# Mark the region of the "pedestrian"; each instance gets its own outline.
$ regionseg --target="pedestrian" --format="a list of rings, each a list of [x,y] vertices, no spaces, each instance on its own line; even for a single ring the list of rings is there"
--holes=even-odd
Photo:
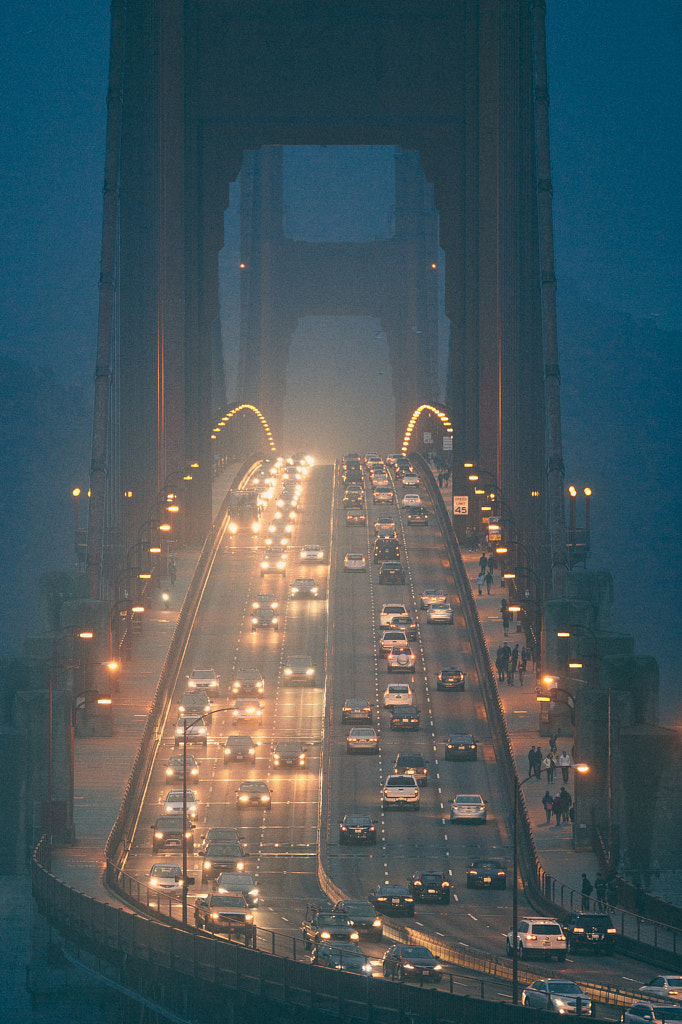
[[[535,753],[535,778],[539,781],[541,777],[542,761],[543,760],[540,746],[537,746]]]
[[[443,488],[443,475],[442,471],[439,471],[437,479],[439,488]]]
[[[562,778],[564,783],[568,782],[569,770],[571,763],[571,757],[564,749],[559,756],[559,762],[558,762],[562,772]]]
[[[553,805],[553,798],[550,793],[548,789],[547,789],[542,799],[542,804],[545,810],[546,814],[546,823],[548,826],[551,822],[551,817]]]
[[[512,670],[512,674],[515,675],[517,669],[519,657],[519,646],[517,642],[512,650],[511,655]]]
[[[523,672],[525,673],[527,665],[529,658],[529,652],[525,645],[521,648],[520,659],[520,664]]]
[[[562,786],[560,791],[560,795],[562,806],[562,822],[568,823],[570,819],[570,813],[572,802],[572,798],[569,792]]]
[[[529,778],[534,775],[535,765],[535,745],[532,745],[528,752],[528,776]]]
[[[507,608],[508,610],[508,602],[506,598],[502,598],[500,605],[500,612],[503,616],[508,613]]]
[[[546,779],[548,785],[553,784],[554,780],[554,769],[552,760],[549,752],[542,760],[541,765],[542,769],[546,771]]]
[[[494,579],[493,575],[489,567],[485,575],[485,582],[487,590],[489,596],[491,591],[491,586],[493,585]]]
[[[508,634],[510,619],[509,613],[505,610],[502,614],[502,619],[504,634],[505,637],[508,637],[509,633]]]
[[[508,686],[513,686],[513,681],[510,676],[510,659],[511,651],[509,646],[506,642],[502,648],[501,655],[504,673],[506,680]]]
[[[595,890],[597,899],[601,905],[599,909],[603,911],[606,900],[606,880],[598,871],[595,881]]]
[[[480,573],[476,579],[476,583],[478,587],[478,595],[481,596],[485,578],[483,574],[484,573]]]
[[[496,660],[496,667],[498,675],[498,683],[503,683],[505,675],[504,660],[503,647],[499,646],[497,651]]]
[[[168,572],[170,580],[170,584],[174,585],[176,581],[177,570],[176,561],[176,556],[172,551],[168,556],[167,565],[168,563]]]
[[[488,569],[494,578],[494,572],[497,566],[497,563],[493,553],[488,555],[488,559],[487,563]]]
[[[589,898],[593,891],[593,887],[586,874],[582,872],[582,877],[581,892],[582,896],[581,903],[581,909],[587,912],[590,908],[590,900]]]
[[[525,670],[525,667],[522,662],[519,662],[518,670],[519,684],[521,686],[523,686],[523,682]]]
[[[555,817],[555,827],[559,827],[561,823],[562,813],[562,802],[560,794],[558,794],[553,798],[552,809],[552,813]]]
[[[551,733],[549,739],[550,751],[556,751],[557,747],[557,743],[558,733]]]
[[[488,564],[488,560],[486,554],[483,552],[479,559],[480,574],[485,574]]]

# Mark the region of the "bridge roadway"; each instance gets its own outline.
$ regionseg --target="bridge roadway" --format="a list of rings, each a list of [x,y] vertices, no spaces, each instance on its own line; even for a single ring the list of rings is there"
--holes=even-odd
[[[223,692],[215,707],[230,708],[227,685],[235,669],[258,667],[265,677],[264,717],[259,728],[233,727],[230,709],[212,715],[207,753],[202,752],[197,835],[214,825],[238,825],[247,843],[247,869],[255,876],[263,898],[255,917],[260,927],[297,937],[307,901],[320,898],[317,874],[318,850],[327,850],[326,868],[338,888],[359,900],[379,881],[403,882],[416,869],[441,869],[451,874],[453,901],[450,907],[418,905],[414,923],[449,942],[504,957],[504,936],[511,923],[511,892],[467,891],[464,872],[468,861],[480,855],[498,856],[511,866],[511,839],[498,785],[497,770],[463,620],[456,614],[454,625],[427,625],[417,597],[424,587],[453,587],[437,528],[407,525],[401,509],[368,505],[368,527],[347,527],[332,466],[314,467],[306,481],[291,540],[287,578],[259,575],[261,546],[239,536],[224,543],[204,596],[178,685],[177,697],[184,690],[184,676],[194,667],[215,667],[222,677]],[[383,601],[403,601],[419,620],[418,661],[414,679],[423,725],[416,733],[392,733],[380,697],[390,677],[377,653],[378,613]],[[148,789],[139,827],[124,870],[142,882],[154,860],[177,860],[177,853],[152,854],[150,831],[168,789],[163,768],[173,749],[174,712],[170,714]],[[95,877],[99,862],[82,829],[101,812],[88,799],[88,756],[77,761],[77,829],[82,842],[72,851],[57,851],[53,871],[76,887],[101,897]],[[420,750],[429,760],[429,785],[423,790],[420,811],[381,811],[379,789],[399,750]],[[371,559],[374,518],[395,510],[407,574],[406,586],[381,586]],[[651,969],[616,955],[608,961],[586,957],[550,969],[577,979],[631,989],[647,980]],[[381,751],[377,756],[347,754],[340,708],[346,696],[366,696],[373,701]],[[369,812],[380,823],[377,847],[338,846],[338,821],[346,811]],[[488,824],[480,827],[451,826],[448,819],[448,800],[456,792],[481,792],[488,803]],[[251,632],[249,608],[254,593],[272,590],[280,600],[280,630]],[[270,811],[237,810],[234,792],[242,778],[266,779],[274,795]],[[222,746],[229,732],[249,732],[259,743],[255,766],[223,765]],[[295,653],[310,654],[317,666],[318,687],[284,685],[281,672],[284,658]],[[462,764],[443,761],[443,740],[450,731],[471,731],[479,741],[479,760]],[[307,771],[272,767],[271,744],[283,738],[303,739],[308,747]],[[592,855],[571,854],[564,830],[551,842],[572,883],[581,868],[594,873]],[[436,692],[435,672],[453,661],[468,672],[465,693]],[[289,600],[287,587],[296,575],[314,575],[323,592],[319,600]],[[301,544],[320,543],[329,559],[313,567],[298,561]],[[367,573],[343,573],[343,553],[358,550],[368,554]],[[135,643],[160,657],[165,612],[151,635]],[[202,891],[200,859],[190,857],[189,871],[197,880],[189,900],[191,922],[193,896]],[[458,991],[480,994],[480,984],[459,971]],[[508,998],[509,985],[495,978],[487,998]],[[378,967],[385,945],[362,943]],[[271,501],[264,517],[264,532],[272,522],[275,506]],[[191,566],[181,555],[179,585]],[[132,679],[123,683],[129,699],[135,686]],[[520,914],[532,910],[520,894]],[[102,750],[112,739],[92,741]],[[136,650],[130,678],[141,651]],[[110,821],[117,810],[112,798]]]

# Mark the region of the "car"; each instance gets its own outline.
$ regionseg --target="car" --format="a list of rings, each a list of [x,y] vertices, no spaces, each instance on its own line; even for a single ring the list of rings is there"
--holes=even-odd
[[[286,658],[283,669],[283,674],[285,682],[305,682],[314,683],[316,676],[316,670],[311,658],[306,655],[291,655]]]
[[[591,1001],[578,985],[571,981],[563,979],[541,979],[534,982],[522,991],[522,1005],[533,1008],[555,1011],[567,1015],[579,1014],[590,1017],[592,1008]]]
[[[181,892],[183,888],[184,882],[182,868],[177,864],[166,862],[159,862],[152,865],[147,876],[149,888],[154,889],[160,892],[169,893]]]
[[[459,822],[485,824],[487,820],[487,810],[486,803],[480,794],[458,794],[451,799],[450,814],[450,821],[454,823]]]
[[[265,549],[260,565],[260,572],[261,578],[267,574],[278,574],[282,576],[286,576],[287,556],[286,548],[280,545],[273,545]]]
[[[414,917],[414,899],[406,886],[384,882],[378,885],[368,893],[368,900],[377,912],[386,915],[407,916]]]
[[[376,518],[374,526],[375,535],[381,533],[384,531],[396,531],[396,520],[394,515],[383,515]]]
[[[396,979],[401,982],[412,980],[421,984],[426,981],[440,982],[442,975],[442,966],[438,959],[427,947],[418,945],[397,944],[390,947],[384,955],[382,968],[384,977]]]
[[[658,1000],[665,999],[678,1000],[682,1000],[682,976],[678,975],[662,975],[653,979],[645,985],[639,988],[640,993]]]
[[[676,1006],[669,1003],[659,1004],[641,1001],[630,1005],[621,1015],[620,1021],[624,1024],[662,1024],[669,1021],[682,1021],[682,1006]]]
[[[191,714],[200,715],[204,715],[208,713],[212,706],[212,702],[207,692],[203,690],[187,690],[182,696],[178,705],[178,710],[181,715]]]
[[[344,572],[366,572],[367,560],[365,555],[361,553],[345,553],[343,564]]]
[[[215,696],[219,692],[220,676],[211,668],[209,669],[193,669],[190,675],[186,677],[188,690],[200,690],[207,691],[211,696]]]
[[[272,610],[277,610],[279,603],[275,595],[271,593],[260,593],[255,595],[255,596],[251,603],[251,609],[254,611],[263,608],[268,608]]]
[[[420,607],[423,610],[427,609],[431,603],[437,603],[446,601],[447,597],[447,594],[445,590],[438,588],[428,588],[421,591],[419,595]]]
[[[466,880],[467,888],[489,888],[506,889],[506,872],[501,861],[494,859],[478,859],[471,862],[466,870]]]
[[[466,673],[455,667],[442,667],[437,674],[437,690],[442,691],[449,690],[460,691],[464,691],[465,687],[465,683]]]
[[[453,733],[448,736],[445,745],[445,760],[477,760],[477,743],[471,734],[459,734]]]
[[[449,878],[443,872],[427,871],[419,871],[412,874],[407,880],[408,888],[415,899],[424,902],[438,902],[446,905],[450,903],[451,894]]]
[[[382,632],[379,642],[379,652],[380,656],[387,656],[390,650],[395,646],[403,646],[407,644],[407,638],[405,630],[389,627]]]
[[[251,631],[254,632],[259,629],[271,629],[278,632],[279,626],[279,619],[277,613],[270,609],[262,608],[253,612],[251,619]]]
[[[365,721],[372,722],[373,718],[373,714],[371,702],[364,698],[350,697],[345,700],[342,709],[342,721]]]
[[[232,720],[234,725],[243,722],[256,723],[260,723],[262,719],[263,707],[259,699],[254,697],[244,697],[235,699],[232,711]]]
[[[362,526],[366,525],[366,513],[363,511],[349,511],[346,515],[346,525],[351,526]]]
[[[170,756],[165,771],[167,781],[178,781],[181,783],[186,772],[187,781],[195,783],[199,781],[200,771],[200,766],[194,755],[188,753],[186,754],[176,754]]]
[[[259,903],[259,890],[254,880],[252,875],[246,872],[222,872],[216,880],[216,892],[238,892],[244,897],[249,907],[257,907]]]
[[[162,849],[181,849],[183,845],[183,835],[188,852],[193,852],[194,846],[193,831],[194,823],[186,823],[183,814],[174,814],[172,815],[162,815],[157,818],[155,824],[151,826],[153,830],[152,847],[154,854]]]
[[[212,842],[207,845],[202,862],[202,885],[212,882],[224,871],[243,871],[245,867],[245,855],[241,843],[237,842]]]
[[[408,615],[407,609],[405,605],[401,603],[384,603],[381,607],[379,615],[379,629],[402,628],[395,625],[394,620],[396,617]]]
[[[419,507],[423,504],[420,495],[415,492],[408,492],[403,494],[401,501],[402,508]]]
[[[378,736],[374,728],[368,728],[356,727],[351,729],[347,737],[346,744],[347,753],[358,753],[360,752],[373,753],[378,753]]]
[[[405,633],[408,642],[414,642],[418,641],[418,626],[410,614],[398,614],[393,616],[389,627],[393,628],[402,629]]]
[[[308,904],[306,916],[301,925],[305,948],[309,949],[321,942],[336,940],[359,943],[359,933],[344,914],[336,913],[330,910],[320,910],[313,904]]]
[[[223,763],[227,764],[235,762],[249,762],[255,765],[257,744],[250,736],[234,734],[227,737],[223,750]]]
[[[554,955],[561,963],[566,957],[566,938],[557,919],[544,917],[523,917],[519,922],[517,928],[517,948],[519,959],[526,959],[533,957],[551,959]],[[506,935],[506,953],[510,958],[513,954],[513,928]]]
[[[313,949],[311,959],[313,964],[335,970],[344,971],[371,976],[372,972],[372,965],[369,957],[351,943],[342,942],[328,943],[317,944]]]
[[[419,507],[408,508],[407,517],[407,521],[408,525],[428,525],[429,521],[429,516],[426,509]]]
[[[362,509],[364,504],[364,490],[359,487],[355,488],[349,488],[343,496],[343,506],[347,509]],[[347,516],[346,522],[355,522],[355,517]],[[364,512],[362,518],[365,519]]]
[[[290,587],[289,596],[296,599],[305,598],[311,599],[319,597],[319,587],[315,580],[311,578],[303,578],[301,577],[294,580]]]
[[[371,903],[363,901],[349,900],[338,901],[333,908],[335,912],[344,914],[351,922],[361,936],[373,936],[377,939],[381,939],[383,932],[383,923]]]
[[[301,547],[300,554],[300,560],[305,561],[322,562],[324,558],[324,552],[322,548],[319,544],[306,544]]]
[[[406,672],[413,673],[416,662],[416,654],[409,645],[394,645],[388,653],[387,658],[387,669],[388,673],[399,672]]]
[[[567,952],[572,953],[584,951],[610,955],[614,952],[617,930],[608,914],[603,913],[583,912],[574,911],[568,914],[562,922],[562,926],[567,942]]]
[[[419,811],[420,801],[420,788],[412,775],[390,774],[387,778],[382,789],[382,808],[386,810],[393,807],[406,807]]]
[[[198,801],[193,790],[187,790],[185,795],[185,791],[172,789],[168,791],[163,804],[163,814],[183,814],[185,802],[186,804],[186,813],[189,819],[195,820],[198,812]]]
[[[426,619],[427,623],[432,624],[453,624],[454,618],[454,611],[452,605],[448,602],[434,602],[428,605]]]
[[[376,822],[367,814],[346,813],[339,824],[339,843],[363,843],[376,844]]]
[[[385,689],[383,696],[383,704],[384,708],[392,708],[401,705],[412,705],[414,696],[412,689],[409,683],[405,682],[390,682]]]
[[[420,726],[420,709],[413,705],[400,705],[392,709],[390,723],[391,730],[418,730]]]
[[[206,833],[201,836],[201,842],[197,850],[197,855],[203,858],[210,843],[219,842],[231,843],[235,842],[240,843],[243,852],[244,848],[242,837],[237,829],[233,827],[219,826],[215,826],[208,829]]]
[[[236,791],[236,798],[237,806],[241,809],[251,806],[258,806],[265,810],[270,809],[271,805],[271,792],[266,782],[259,780],[244,780]]]
[[[372,496],[373,500],[373,504],[394,504],[395,495],[393,489],[382,481],[382,485],[373,487]]]
[[[180,715],[177,720],[174,732],[174,743],[175,747],[198,743],[206,747],[207,745],[208,729],[206,722],[202,716],[196,715]]]
[[[387,561],[396,561],[400,559],[400,547],[397,539],[379,536],[375,540],[373,552],[373,560],[375,564]]]
[[[273,752],[273,764],[275,768],[280,767],[293,767],[306,768],[306,749],[298,740],[283,740],[276,743]]]
[[[195,900],[195,907],[194,918],[196,928],[202,928],[214,932],[226,931],[230,933],[242,934],[246,942],[253,937],[255,929],[254,918],[245,898],[241,893],[225,893],[211,892],[205,896],[199,897]]]
[[[230,689],[233,696],[238,697],[252,696],[259,697],[263,695],[265,687],[265,681],[263,675],[258,669],[252,668],[244,668],[234,675],[231,681]]]
[[[406,578],[405,571],[401,563],[397,561],[386,561],[381,563],[379,570],[378,581],[381,584],[404,584]]]
[[[396,755],[393,767],[394,774],[407,774],[412,775],[420,786],[424,789],[428,784],[428,766],[429,762],[420,752],[401,752]]]

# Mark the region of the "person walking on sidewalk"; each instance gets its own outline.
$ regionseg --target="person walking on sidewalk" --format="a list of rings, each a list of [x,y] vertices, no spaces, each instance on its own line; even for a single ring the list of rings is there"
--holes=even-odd
[[[558,762],[562,772],[562,778],[564,783],[568,782],[569,769],[571,765],[571,757],[564,749],[559,756],[559,760]]]
[[[504,658],[503,647],[499,646],[497,651],[496,658],[496,667],[498,675],[498,683],[502,683],[505,677],[506,671],[504,663]]]
[[[572,798],[569,792],[562,785],[559,796],[561,800],[562,810],[562,822],[567,824],[570,820],[570,810],[572,803]]]
[[[551,822],[551,817],[553,805],[553,798],[550,793],[548,789],[547,789],[542,799],[542,804],[545,810],[546,814],[546,823],[548,826]]]
[[[584,911],[589,911],[590,907],[590,901],[589,897],[591,896],[593,889],[592,883],[590,882],[585,873],[583,873],[582,876],[581,893],[582,897],[581,902],[581,909]]]
[[[502,648],[502,662],[505,678],[506,676],[507,685],[513,686],[513,681],[510,677],[510,662],[511,650],[508,644],[506,642]]]
[[[493,586],[494,579],[493,575],[489,567],[486,572],[484,577],[487,590],[487,594],[490,595],[491,589],[492,584]]]
[[[493,552],[488,555],[487,567],[494,579],[494,573],[497,566],[497,563]]]
[[[478,588],[478,595],[482,597],[482,591],[485,579],[482,571],[476,579],[476,583]]]
[[[479,558],[479,562],[480,574],[483,575],[485,574],[488,564],[488,558],[484,552]]]
[[[519,647],[518,642],[512,650],[510,658],[511,662],[511,666],[512,680],[516,673],[518,664],[519,654]]]
[[[543,758],[541,766],[546,772],[546,780],[548,785],[554,784],[554,765],[549,751],[548,754]]]
[[[558,794],[553,798],[552,809],[552,813],[555,817],[555,827],[559,827],[561,823],[562,813],[562,800],[560,794]]]
[[[528,752],[528,776],[529,778],[534,775],[535,767],[535,745],[532,745]]]
[[[541,777],[542,762],[543,758],[540,746],[537,746],[535,753],[535,778],[539,781]]]

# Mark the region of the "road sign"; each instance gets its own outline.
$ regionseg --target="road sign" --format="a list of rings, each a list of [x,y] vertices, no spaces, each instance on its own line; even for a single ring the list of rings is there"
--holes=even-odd
[[[468,515],[468,495],[462,496],[453,496],[453,515]]]
[[[451,436],[447,435],[443,437],[443,450],[452,450],[453,446],[453,440]]]
[[[427,431],[426,430],[423,434],[423,443],[426,444],[432,444],[433,442],[432,433]]]

